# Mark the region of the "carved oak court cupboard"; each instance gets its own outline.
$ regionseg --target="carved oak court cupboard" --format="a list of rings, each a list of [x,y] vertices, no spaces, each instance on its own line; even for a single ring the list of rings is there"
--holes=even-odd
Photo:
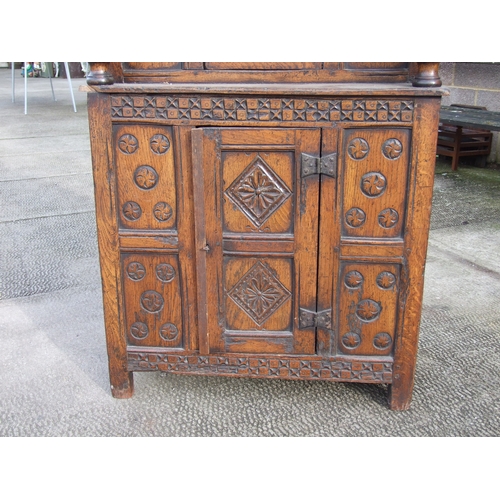
[[[441,89],[436,63],[92,63],[88,79],[88,104],[106,332],[112,394],[123,399],[133,394],[133,372],[157,370],[176,373],[389,384],[389,404],[392,409],[407,409],[412,395],[431,204]]]

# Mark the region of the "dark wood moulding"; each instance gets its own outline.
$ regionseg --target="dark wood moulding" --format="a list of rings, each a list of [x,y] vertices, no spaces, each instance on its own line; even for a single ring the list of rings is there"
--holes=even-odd
[[[86,82],[90,85],[109,85],[124,83],[213,83],[231,82],[244,83],[401,83],[411,81],[413,86],[422,87],[438,87],[442,85],[438,73],[439,63],[141,63],[91,62]]]

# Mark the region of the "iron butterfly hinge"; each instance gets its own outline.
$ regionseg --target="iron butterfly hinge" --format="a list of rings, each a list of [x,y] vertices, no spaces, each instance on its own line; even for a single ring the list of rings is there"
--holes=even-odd
[[[328,309],[321,311],[317,312],[311,311],[303,308],[299,308],[299,327],[300,329],[312,327],[318,327],[327,329],[331,329],[332,319],[332,310]]]
[[[333,153],[322,157],[318,157],[302,153],[301,158],[301,173],[302,177],[321,174],[336,178],[337,174],[337,153]]]

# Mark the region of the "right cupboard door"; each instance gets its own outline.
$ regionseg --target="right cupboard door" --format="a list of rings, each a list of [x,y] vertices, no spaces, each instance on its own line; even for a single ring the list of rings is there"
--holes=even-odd
[[[332,331],[321,329],[318,333],[319,354],[361,357],[367,356],[390,360],[399,326],[401,293],[404,282],[403,238],[406,221],[406,204],[410,170],[411,128],[372,127],[368,128],[346,128],[337,132],[327,130],[323,132],[322,154],[338,149],[338,179],[323,178],[321,190],[319,280],[318,310],[332,308]]]

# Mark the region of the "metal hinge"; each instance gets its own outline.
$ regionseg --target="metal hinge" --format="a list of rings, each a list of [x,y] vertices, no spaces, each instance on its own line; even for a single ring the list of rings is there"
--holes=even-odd
[[[322,157],[317,157],[303,153],[302,154],[302,178],[311,175],[323,174],[335,178],[337,175],[337,153],[333,153]]]
[[[307,310],[307,309],[299,308],[299,328],[318,327],[329,329],[331,328],[331,316],[332,310],[330,309],[325,310],[317,312]]]

